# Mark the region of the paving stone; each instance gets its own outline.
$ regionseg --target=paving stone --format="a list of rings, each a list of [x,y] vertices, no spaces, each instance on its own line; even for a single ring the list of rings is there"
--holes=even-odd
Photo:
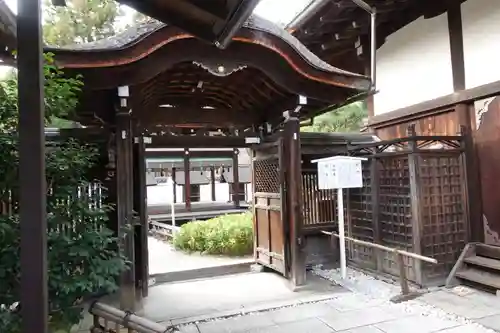
[[[315,318],[311,318],[309,319],[302,320],[294,322],[285,323],[281,325],[265,328],[254,330],[244,332],[246,333],[329,333],[336,332],[321,321]]]
[[[338,331],[346,330],[364,326],[367,326],[379,323],[396,319],[404,314],[388,306],[380,306],[364,309],[354,310],[342,313],[333,314],[333,315],[320,316],[319,319],[335,330]]]
[[[178,333],[199,333],[199,331],[196,325],[194,324],[190,324],[190,325],[179,327],[179,329]]]
[[[329,306],[323,302],[319,302],[321,303],[306,304],[293,307],[289,307],[270,312],[271,319],[276,323],[279,324],[298,321],[311,318],[338,313],[337,310]]]
[[[374,326],[365,326],[361,327],[348,330],[341,331],[338,333],[384,333],[384,332]]]
[[[476,321],[482,325],[489,328],[500,332],[500,315],[493,315],[495,316],[490,316],[479,319]]]
[[[460,325],[459,323],[449,320],[432,316],[412,316],[410,317],[400,318],[390,321],[373,325],[386,333],[398,333],[402,332],[409,333],[429,333],[434,332],[445,329],[455,327]]]
[[[442,290],[421,296],[421,300],[429,304],[440,308],[446,312],[451,313],[470,319],[476,319],[494,315],[500,313],[500,309],[484,303],[482,299],[475,300],[470,297],[462,297],[452,293]]]
[[[491,333],[491,330],[489,330],[476,324],[466,324],[468,325],[463,325],[456,327],[439,331],[439,333]]]
[[[361,309],[365,309],[371,307],[375,307],[383,304],[385,300],[378,300],[369,298],[365,296],[351,293],[352,294],[345,294],[333,300],[325,302],[330,306],[341,312]]]
[[[272,320],[269,312],[264,312],[266,313],[249,314],[248,315],[235,317],[223,320],[218,320],[209,322],[199,323],[198,327],[201,333],[222,333],[245,332],[249,331],[253,329],[258,329],[266,327],[274,326],[275,324]]]

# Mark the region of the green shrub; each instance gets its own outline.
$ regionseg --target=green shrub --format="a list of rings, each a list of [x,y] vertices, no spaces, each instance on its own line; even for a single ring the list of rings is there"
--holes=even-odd
[[[248,212],[240,214],[233,214],[220,216],[209,220],[186,223],[180,229],[174,237],[174,248],[189,252],[200,252],[206,254],[215,254],[232,255],[237,256],[251,254],[253,250],[253,217],[251,213]]]
[[[51,332],[70,327],[79,322],[84,312],[83,302],[88,297],[97,292],[110,293],[117,290],[116,282],[121,272],[127,268],[127,261],[117,252],[119,240],[108,227],[108,213],[112,208],[96,198],[105,199],[107,189],[98,187],[88,175],[97,162],[98,152],[95,147],[69,140],[48,146],[46,150],[47,210],[47,247],[49,324]],[[4,209],[0,213],[0,332],[16,333],[20,332],[21,315],[20,292],[20,225],[17,199],[19,195],[19,169],[18,138],[16,134],[18,97],[17,92],[17,81],[15,77],[0,83],[0,159],[0,203],[11,203],[12,211],[8,215]],[[45,68],[45,102],[47,121],[53,116],[65,116],[78,104],[76,96],[82,83],[75,79],[68,79],[53,65],[49,55]]]

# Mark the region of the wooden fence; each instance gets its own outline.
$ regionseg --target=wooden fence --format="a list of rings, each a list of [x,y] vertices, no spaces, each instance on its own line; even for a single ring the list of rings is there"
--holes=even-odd
[[[346,236],[434,258],[440,263],[432,265],[406,258],[407,275],[409,280],[421,285],[442,284],[468,240],[469,228],[467,187],[465,173],[464,141],[462,136],[416,136],[410,129],[408,137],[362,145],[350,145],[347,150],[350,155],[368,157],[367,161],[363,162],[363,188],[345,191]],[[336,201],[332,190],[317,190],[317,174],[311,170],[303,169],[304,232],[315,229],[328,230],[337,230],[336,219]],[[395,276],[399,275],[397,259],[393,253],[378,250],[361,244],[351,243],[347,248],[349,262],[353,265],[380,273]]]

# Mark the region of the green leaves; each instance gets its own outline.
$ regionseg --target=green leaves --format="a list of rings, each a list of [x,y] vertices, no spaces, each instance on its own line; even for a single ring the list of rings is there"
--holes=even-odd
[[[62,47],[80,43],[92,42],[101,39],[115,35],[115,27],[120,11],[118,3],[112,0],[73,0],[67,1],[67,7],[61,7],[53,6],[49,0],[44,1],[44,28],[43,33],[45,42],[50,45]]]
[[[356,102],[334,110],[330,111],[315,118],[313,126],[307,126],[300,129],[304,132],[358,132],[361,128],[363,119],[369,115],[364,104],[360,102]]]
[[[67,78],[61,70],[54,64],[53,54],[47,52],[45,55],[44,75],[45,81],[44,80],[45,93],[44,98],[46,123],[51,122],[54,117],[61,118],[71,118],[78,103],[78,97],[83,86],[82,78],[79,76],[75,78]],[[17,75],[13,74],[5,80],[0,82],[0,133],[10,133],[17,130],[18,114]]]
[[[88,177],[98,158],[97,147],[80,143],[74,140],[68,140],[47,147],[46,153],[47,201],[47,224],[50,322],[54,329],[67,328],[79,321],[83,311],[82,304],[83,299],[94,293],[113,293],[117,288],[116,282],[121,272],[127,268],[127,261],[117,253],[118,240],[111,230],[107,229],[108,218],[107,214],[112,208],[105,204],[106,190],[102,185]],[[17,79],[14,75],[0,85],[0,176],[0,332],[19,332],[20,315],[17,306],[10,307],[19,301],[20,277],[20,232],[18,211],[19,183],[19,165],[18,140],[16,132],[18,115]],[[51,54],[46,54],[45,77],[45,102],[47,121],[55,117],[68,117],[75,110],[82,85],[80,78],[67,79],[55,65]]]
[[[206,221],[192,222],[182,225],[180,229],[174,238],[174,246],[178,249],[190,252],[199,252],[207,254],[242,255],[251,254],[253,250],[253,218],[251,213],[247,212],[242,214],[233,214],[217,217]]]

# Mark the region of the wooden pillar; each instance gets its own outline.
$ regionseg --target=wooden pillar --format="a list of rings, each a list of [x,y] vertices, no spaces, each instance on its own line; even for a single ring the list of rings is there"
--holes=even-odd
[[[145,147],[144,137],[141,135],[135,138],[134,149],[134,167],[133,171],[134,177],[134,209],[137,213],[139,218],[139,223],[135,228],[135,250],[136,268],[135,272],[136,276],[136,287],[140,290],[143,297],[148,295],[149,266],[148,245],[148,234],[149,228],[147,210],[146,170]]]
[[[216,193],[215,176],[215,167],[213,166],[211,167],[210,168],[211,188],[211,201],[214,202],[216,201]]]
[[[477,154],[472,136],[474,119],[470,116],[473,114],[473,104],[460,103],[455,106],[455,112],[457,115],[460,128],[459,131],[463,137],[464,158],[468,205],[469,235],[469,241],[476,242],[484,242],[484,227],[482,215],[481,200],[481,181],[479,175],[479,164]],[[463,38],[461,7],[460,3],[456,3],[452,2],[447,12],[451,59],[454,91],[466,90]]]
[[[171,176],[172,180],[172,189],[173,193],[172,199],[174,204],[177,203],[177,199],[176,182],[176,169],[177,168],[173,167],[171,172],[172,172]]]
[[[382,244],[381,230],[380,217],[380,208],[378,203],[380,202],[380,170],[379,161],[376,157],[371,159],[370,164],[371,193],[372,211],[372,226],[373,230],[374,242],[378,244]],[[378,249],[374,247],[373,252],[375,258],[376,269],[381,273],[383,269],[383,261],[385,256],[385,252]]]
[[[189,150],[187,147],[184,151],[184,175],[185,179],[184,190],[184,195],[186,211],[190,212],[191,210],[191,190],[190,169],[190,161]]]
[[[473,140],[471,127],[461,125],[460,133],[463,138],[462,146],[464,150],[464,156],[463,160],[464,168],[464,175],[466,179],[466,199],[468,215],[469,231],[469,242],[484,242],[485,238],[483,216],[481,204],[482,200],[481,181],[479,170],[479,161]],[[466,111],[460,109],[468,109],[468,106],[464,104],[460,104],[456,106],[456,112],[465,113]],[[468,111],[467,115],[471,115]]]
[[[410,202],[411,206],[412,222],[413,252],[417,254],[422,255],[421,233],[423,220],[421,217],[422,210],[422,206],[420,201],[421,197],[419,158],[417,143],[414,139],[409,142],[409,147],[411,151],[408,156],[408,160],[410,181],[410,194],[411,198]],[[424,275],[422,271],[422,261],[419,260],[415,260],[414,265],[417,285],[423,285]],[[415,125],[410,125],[407,130],[407,136],[411,138],[416,136]]]
[[[450,6],[447,12],[448,25],[450,48],[453,81],[454,91],[465,90],[465,70],[464,59],[463,36],[461,10],[461,6],[460,2],[453,2]]]
[[[233,171],[233,179],[232,190],[233,188],[232,198],[235,208],[239,208],[240,206],[239,191],[239,164],[238,160],[239,150],[235,148],[233,151],[232,162],[233,168],[232,173]]]
[[[18,40],[17,59],[18,68],[19,120],[19,147],[20,169],[19,177],[20,195],[21,273],[20,297],[22,322],[20,330],[24,333],[48,333],[47,237],[45,154],[44,111],[44,96],[41,29],[41,11],[40,0],[18,0],[17,31]]]
[[[116,207],[118,219],[118,236],[121,241],[120,249],[129,262],[131,263],[129,269],[122,273],[120,284],[120,304],[122,309],[128,311],[134,311],[135,303],[135,266],[134,233],[131,232],[133,224],[133,205],[132,190],[131,186],[133,177],[132,172],[132,126],[130,110],[127,106],[128,101],[126,97],[121,97],[121,106],[117,111],[115,119],[116,123],[116,165],[117,173],[116,177],[117,193],[117,203]]]
[[[286,162],[285,164],[286,172],[287,213],[290,233],[291,255],[291,278],[294,285],[299,286],[304,285],[306,281],[306,261],[304,249],[305,241],[302,231],[303,227],[302,204],[301,159],[300,126],[298,114],[293,113],[285,120],[284,129],[284,139]]]

